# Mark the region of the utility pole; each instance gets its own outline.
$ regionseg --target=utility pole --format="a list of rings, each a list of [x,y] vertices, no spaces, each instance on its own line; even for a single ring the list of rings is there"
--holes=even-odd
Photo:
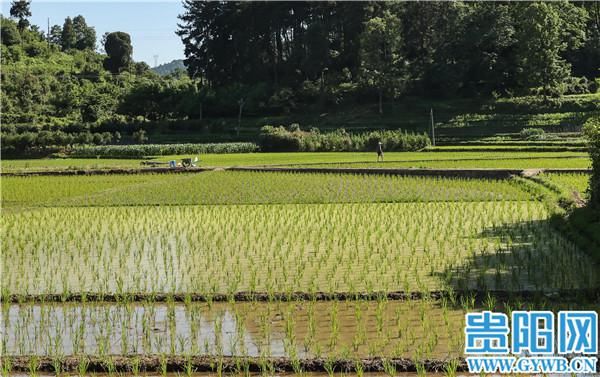
[[[435,140],[435,130],[434,121],[433,110],[431,107],[430,112],[431,129],[432,137],[432,145],[434,146],[436,145]]]
[[[47,21],[47,39],[48,47],[50,47],[50,19],[48,16]]]
[[[154,61],[154,67],[156,68],[158,64],[157,65],[159,55],[153,55]]]

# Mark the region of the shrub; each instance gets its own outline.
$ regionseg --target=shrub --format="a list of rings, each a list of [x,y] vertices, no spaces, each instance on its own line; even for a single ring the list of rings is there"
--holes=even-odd
[[[591,206],[600,209],[600,116],[596,116],[588,119],[584,126],[584,132],[589,141],[589,149],[592,161],[593,172],[590,181],[590,192],[591,190],[590,200]]]
[[[419,134],[407,133],[400,130],[382,130],[356,134],[351,134],[342,129],[327,133],[320,133],[318,129],[312,129],[308,131],[302,131],[296,123],[287,128],[282,126],[276,127],[267,125],[261,128],[260,139],[260,144],[263,151],[287,152],[304,151],[374,151],[378,142],[382,142],[385,151],[413,151],[425,148],[430,144],[430,138],[425,134]]]
[[[146,143],[148,140],[148,138],[144,129],[140,129],[132,134],[132,136],[133,140],[137,143],[142,144]]]
[[[114,135],[109,132],[97,133],[85,132],[69,133],[61,131],[57,131],[43,130],[35,132],[30,131],[25,128],[19,132],[7,132],[3,129],[1,136],[2,140],[2,146],[1,151],[8,156],[22,157],[43,155],[48,153],[60,151],[66,149],[70,146],[77,144],[107,144],[113,141]]]
[[[259,149],[257,145],[253,143],[221,143],[189,144],[156,144],[114,145],[92,146],[78,146],[73,148],[70,152],[70,156],[75,157],[114,157],[112,158],[125,157],[136,158],[149,156],[172,155],[198,154],[211,153],[221,154],[228,153],[244,153],[257,152]]]
[[[520,135],[521,139],[528,140],[544,140],[546,137],[545,132],[543,129],[539,128],[525,128],[521,130]]]

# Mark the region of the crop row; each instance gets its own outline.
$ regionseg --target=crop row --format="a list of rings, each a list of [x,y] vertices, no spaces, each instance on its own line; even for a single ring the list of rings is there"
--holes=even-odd
[[[199,173],[183,174],[160,174],[56,177],[48,176],[8,177],[3,178],[2,200],[5,206],[96,206],[169,204],[174,205],[300,203],[410,202],[451,201],[484,201],[527,200],[531,197],[515,183],[509,180],[475,180],[423,177],[384,176],[341,174],[317,174],[217,171]]]
[[[204,206],[78,208],[53,208],[7,213],[3,218],[2,235],[5,263],[2,267],[3,294],[65,294],[81,292],[112,293],[145,292],[191,292],[208,295],[241,292],[318,292],[427,291],[442,289],[461,289],[543,290],[598,287],[598,278],[595,266],[583,252],[554,230],[547,220],[548,212],[540,202],[504,202],[369,204]]]

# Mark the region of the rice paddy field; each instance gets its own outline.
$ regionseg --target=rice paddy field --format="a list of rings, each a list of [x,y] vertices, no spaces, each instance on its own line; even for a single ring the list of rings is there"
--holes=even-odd
[[[598,310],[599,262],[553,225],[554,208],[540,199],[534,188],[541,183],[525,178],[488,179],[355,174],[216,170],[175,174],[121,174],[69,176],[2,176],[1,346],[3,355],[2,374],[20,371],[30,375],[40,372],[87,375],[90,371],[130,375],[145,373],[191,375],[196,371],[234,375],[323,372],[328,375],[376,370],[391,376],[404,369],[423,375],[428,371],[442,371],[450,377],[461,369],[464,344],[464,314],[471,311],[553,310],[570,309]],[[365,157],[290,155],[256,156],[244,156],[246,164],[357,164]],[[522,161],[525,168],[535,168],[531,161],[590,161],[576,153],[539,155],[536,159],[516,153],[492,152],[476,159],[500,166],[508,161]],[[543,173],[538,177],[568,192],[584,194],[588,177],[585,173]],[[435,155],[439,164],[447,157],[466,165],[474,157],[466,153],[430,152],[398,155],[398,163],[417,163]],[[3,169],[31,169],[34,164],[26,166],[3,161]],[[223,165],[234,165],[240,156],[221,155]],[[58,168],[45,162],[36,162],[36,169]]]
[[[548,173],[546,174],[542,174],[541,177],[572,193],[572,192],[576,192],[584,197],[587,196],[587,192],[589,185],[590,178],[589,174],[567,173]]]
[[[200,154],[200,166],[216,167],[270,165],[336,165],[357,167],[361,166],[382,167],[463,168],[473,167],[484,168],[588,168],[592,165],[587,152],[551,152],[522,150],[514,151],[491,150],[484,153],[480,151],[469,151],[465,146],[465,151],[446,151],[442,148],[435,151],[413,152],[385,152],[385,163],[376,164],[376,153],[357,152],[289,153],[251,153],[229,154]],[[80,159],[67,158],[63,159],[41,159],[1,160],[2,172],[17,172],[55,170],[128,168],[140,168],[140,159]],[[165,162],[193,156],[163,156],[144,160],[149,161]]]

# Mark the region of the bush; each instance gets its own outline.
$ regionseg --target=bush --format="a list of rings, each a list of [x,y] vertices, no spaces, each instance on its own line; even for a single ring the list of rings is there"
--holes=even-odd
[[[520,134],[520,138],[526,140],[544,140],[546,137],[545,132],[543,129],[539,128],[525,128],[521,130]]]
[[[591,206],[600,209],[600,116],[596,116],[588,119],[584,126],[584,132],[589,141],[589,149],[592,161],[593,173],[590,182],[590,189],[591,193],[590,198],[590,202]]]
[[[72,145],[81,144],[98,144],[103,145],[112,142],[114,136],[111,132],[95,133],[87,132],[70,133],[59,131],[44,130],[33,132],[25,129],[17,133],[11,132],[7,132],[3,129],[1,136],[2,140],[2,146],[1,151],[8,156],[13,156],[20,157],[44,155],[46,152],[51,153],[67,149]]]
[[[137,143],[142,144],[146,143],[148,140],[148,138],[145,130],[144,129],[140,129],[132,134],[132,136],[133,140]]]
[[[407,133],[400,130],[383,130],[357,134],[351,134],[342,129],[327,133],[320,133],[318,129],[312,129],[308,131],[302,131],[297,124],[292,124],[288,129],[282,126],[276,127],[267,125],[261,128],[260,139],[261,151],[288,152],[305,151],[309,152],[318,151],[375,151],[377,143],[381,140],[385,151],[413,151],[422,149],[430,145],[430,138],[425,134],[419,134]]]
[[[229,153],[248,153],[260,151],[258,147],[255,143],[208,143],[206,144],[174,144],[116,145],[94,146],[82,146],[74,147],[69,153],[71,157],[110,157],[114,158],[125,157],[130,157],[134,158],[150,156],[171,155],[199,154],[212,153],[220,154]]]

